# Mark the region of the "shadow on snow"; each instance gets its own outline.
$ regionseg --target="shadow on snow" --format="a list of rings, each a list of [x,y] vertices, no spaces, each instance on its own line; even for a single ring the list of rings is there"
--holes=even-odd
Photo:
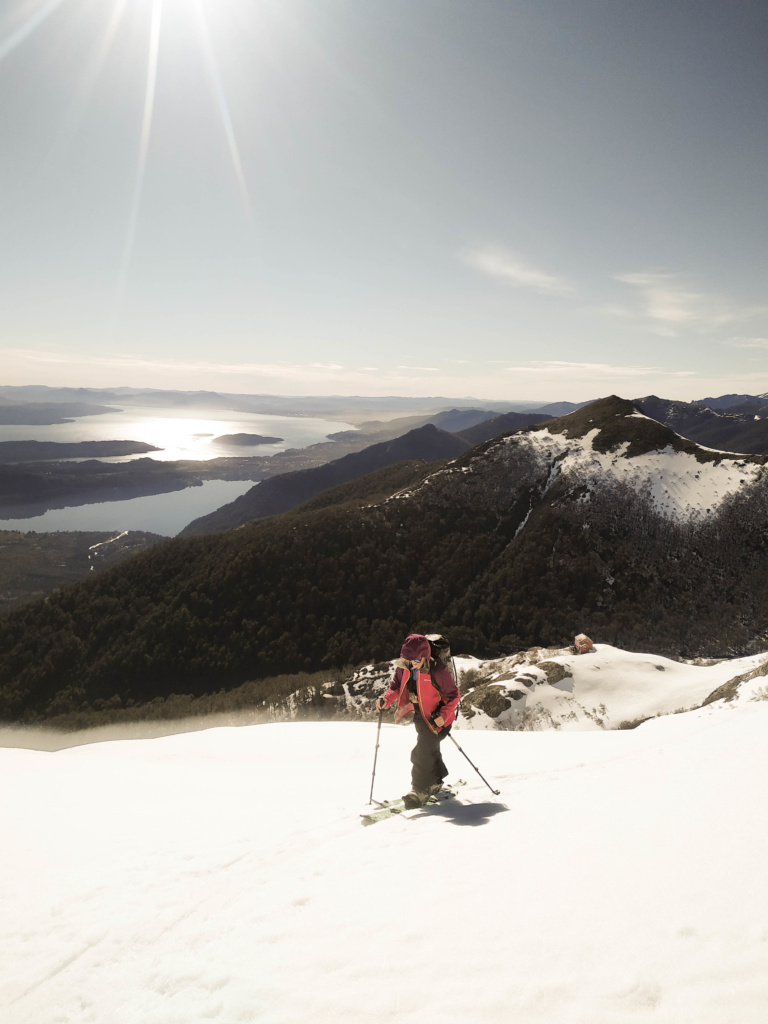
[[[424,816],[443,816],[454,825],[465,826],[477,826],[487,824],[494,815],[511,810],[506,804],[491,802],[468,804],[461,803],[456,800],[449,800],[423,809],[421,813],[412,815],[412,819]]]

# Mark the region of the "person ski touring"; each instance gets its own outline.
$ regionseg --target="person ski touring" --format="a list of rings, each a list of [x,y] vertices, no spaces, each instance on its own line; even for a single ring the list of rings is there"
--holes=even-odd
[[[432,648],[426,636],[419,634],[410,634],[403,643],[394,676],[386,692],[376,700],[376,710],[380,712],[395,704],[395,721],[399,722],[412,713],[417,736],[411,755],[412,771],[411,776],[412,790],[402,798],[408,808],[421,806],[434,794],[439,791],[448,772],[441,755],[440,744],[449,733],[455,718],[460,696],[450,669],[432,655]]]

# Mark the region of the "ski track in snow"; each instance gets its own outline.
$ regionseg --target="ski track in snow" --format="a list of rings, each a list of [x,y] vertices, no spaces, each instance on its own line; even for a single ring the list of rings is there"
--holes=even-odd
[[[359,817],[369,790],[376,726],[363,723],[301,723],[213,729],[158,739],[100,743],[51,753],[0,748],[3,826],[0,883],[0,1023],[5,1024],[138,1024],[359,1022],[409,1024],[524,1021],[528,1024],[763,1024],[768,997],[767,749],[768,701],[744,702],[653,720],[631,732],[465,732],[460,744],[502,794],[494,798],[450,742],[444,753],[452,776],[469,780],[458,798],[407,818],[395,817],[363,829]],[[382,730],[375,793],[396,796],[408,787],[413,728],[385,725]]]
[[[560,471],[567,474],[575,481],[589,483],[607,479],[628,484],[639,493],[648,493],[656,510],[667,517],[685,519],[715,511],[725,498],[737,491],[746,484],[754,483],[764,468],[737,455],[724,453],[720,462],[699,463],[693,454],[676,451],[670,447],[630,458],[626,456],[628,443],[621,444],[614,452],[602,453],[593,449],[592,442],[600,431],[596,428],[580,439],[569,439],[560,434],[552,434],[546,429],[511,436],[501,443],[528,446],[543,463],[560,457]]]

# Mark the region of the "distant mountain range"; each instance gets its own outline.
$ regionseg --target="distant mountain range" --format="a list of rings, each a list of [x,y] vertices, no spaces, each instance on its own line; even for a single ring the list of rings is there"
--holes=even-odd
[[[79,402],[4,402],[0,398],[0,425],[59,425],[71,422],[80,417],[93,416],[115,411],[115,407]]]
[[[516,431],[525,427],[529,427],[564,414],[560,412],[543,410],[533,413],[522,413],[514,412],[498,415],[480,422],[473,426],[460,431],[459,436],[473,445],[481,443],[494,437]]]
[[[375,470],[403,461],[417,460],[430,462],[455,456],[475,444],[504,432],[543,421],[545,415],[510,413],[482,421],[456,434],[440,429],[431,422],[392,440],[381,442],[318,467],[278,475],[264,480],[230,503],[188,524],[178,536],[188,536],[221,531],[238,527],[254,520],[285,512],[331,487],[357,479]],[[456,409],[434,419],[455,425],[482,414],[473,409],[468,417]]]
[[[179,536],[216,532],[241,526],[250,521],[285,512],[331,487],[357,479],[376,470],[405,461],[417,460],[427,462],[454,457],[470,447],[470,443],[431,424],[427,424],[393,440],[379,443],[321,466],[275,476],[264,480],[230,503],[186,526]]]
[[[765,456],[724,454],[704,449],[642,413],[636,405],[615,397],[601,400],[570,414],[475,446],[444,463],[392,465],[323,493],[293,511],[217,535],[170,539],[98,575],[15,611],[0,622],[0,718],[32,720],[81,708],[138,703],[174,693],[204,693],[277,674],[389,658],[408,631],[447,631],[457,652],[511,653],[533,646],[562,646],[583,630],[597,641],[684,657],[748,654],[764,647],[768,625],[768,477]]]
[[[82,410],[78,415],[109,411],[102,406],[161,408],[214,408],[275,415],[295,415],[358,420],[380,414],[426,414],[452,408],[479,408],[501,412],[536,409],[540,403],[525,401],[489,401],[473,398],[459,399],[436,396],[425,397],[389,396],[296,396],[233,394],[208,391],[174,391],[158,389],[116,388],[111,389],[47,387],[43,386],[0,386],[0,422],[51,422],[46,419],[2,420],[3,410],[14,405],[19,416],[24,405],[34,405],[38,413],[45,407],[46,414],[62,403],[76,403]]]
[[[741,394],[730,394],[714,398],[705,398],[694,404],[705,405],[717,411],[743,412],[748,411],[756,412],[761,408],[765,409],[768,405],[768,393],[756,396]]]
[[[188,536],[234,528],[256,519],[285,512],[329,487],[358,478],[375,469],[405,459],[433,460],[459,454],[462,442],[466,447],[551,420],[565,406],[567,413],[584,407],[565,403],[556,403],[533,413],[512,412],[488,417],[482,410],[449,410],[430,417],[426,426],[419,417],[400,418],[387,424],[371,423],[361,426],[371,439],[414,424],[420,425],[396,439],[378,443],[320,467],[279,475],[263,481],[233,502],[187,525],[180,535]],[[768,454],[768,420],[751,413],[720,412],[703,404],[671,401],[649,396],[636,401],[637,406],[648,416],[666,425],[682,436],[718,450],[750,454]],[[729,399],[743,409],[746,396],[735,395],[712,401],[730,410]],[[357,432],[341,432],[336,438],[354,437]],[[435,428],[441,427],[441,443],[437,446]],[[759,406],[762,400],[756,397],[753,402]]]
[[[654,395],[637,400],[638,407],[648,415],[700,444],[726,451],[744,453],[768,453],[768,403],[762,397],[732,396],[733,404],[725,405],[725,399],[713,400],[700,403],[689,403],[659,399]]]

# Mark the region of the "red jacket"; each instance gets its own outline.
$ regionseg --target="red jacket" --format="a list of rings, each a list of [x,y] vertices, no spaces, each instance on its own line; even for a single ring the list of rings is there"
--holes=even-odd
[[[433,723],[433,718],[442,716],[444,723],[443,729],[450,726],[455,719],[460,696],[450,670],[444,665],[431,662],[431,672],[415,671],[418,705],[423,719],[432,731],[438,734],[441,730]],[[397,707],[395,713],[395,721],[399,722],[407,715],[415,710],[409,694],[407,682],[410,674],[407,669],[397,668],[388,689],[382,697],[384,704],[387,709],[397,700]]]

